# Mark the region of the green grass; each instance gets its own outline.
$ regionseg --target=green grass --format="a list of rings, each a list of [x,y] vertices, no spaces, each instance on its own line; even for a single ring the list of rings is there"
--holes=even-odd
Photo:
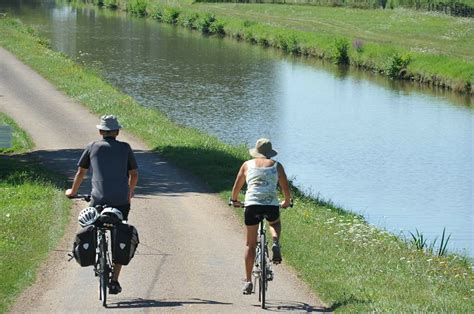
[[[284,233],[282,241],[284,258],[309,285],[314,292],[321,296],[332,310],[344,312],[444,312],[467,313],[474,308],[474,275],[466,258],[453,255],[446,257],[436,257],[411,247],[405,241],[368,225],[359,216],[348,213],[329,204],[302,195],[295,190],[295,207],[282,212]],[[240,164],[248,157],[246,148],[227,145],[212,137],[192,129],[174,124],[159,112],[141,106],[131,98],[115,89],[98,77],[95,73],[76,64],[60,54],[48,49],[18,23],[0,19],[0,43],[74,99],[80,102],[98,115],[107,113],[117,115],[127,131],[134,133],[145,140],[152,147],[175,164],[195,174],[226,199]]]
[[[301,276],[308,279],[310,284],[324,300],[331,300],[333,309],[345,312],[394,312],[398,313],[411,312],[447,312],[462,313],[468,311],[473,305],[474,276],[468,268],[467,261],[455,256],[440,258],[408,247],[406,243],[392,235],[368,225],[360,218],[349,214],[342,215],[323,207],[315,206],[313,199],[299,199],[297,209],[284,211],[283,216],[285,237],[283,247],[288,263],[301,271]]]
[[[13,132],[12,135],[12,147],[6,148],[0,148],[0,154],[4,153],[10,153],[17,152],[15,153],[24,152],[33,148],[33,143],[28,135],[21,129],[17,125],[13,120],[6,115],[0,112],[0,126],[9,125]]]
[[[29,137],[8,117],[0,112],[0,124],[7,124],[13,127],[13,147],[0,152],[0,289],[0,313],[5,312],[14,299],[21,291],[35,280],[36,270],[47,254],[56,244],[62,234],[65,223],[70,202],[64,196],[61,188],[65,183],[45,170],[38,168],[30,161],[21,161],[24,156],[7,155],[2,153],[12,153],[25,152],[33,147]]]
[[[204,30],[199,22],[209,15],[215,16],[215,25],[219,25],[218,33],[255,44],[274,47],[290,53],[299,54],[334,60],[334,52],[337,41],[344,37],[350,44],[348,53],[350,64],[365,69],[382,73],[391,76],[390,65],[395,55],[410,55],[410,61],[396,78],[403,79],[471,94],[474,80],[474,20],[469,18],[458,18],[435,13],[403,9],[391,10],[365,10],[294,5],[251,4],[235,3],[194,3],[190,1],[162,0],[142,0],[140,9],[143,13],[143,5],[146,5],[146,14],[162,22],[175,23],[211,34],[216,32]],[[133,3],[128,0],[118,0],[119,7],[134,13]],[[166,12],[174,11],[177,17],[173,19],[162,18]],[[360,50],[353,47],[356,41],[362,44]]]
[[[246,0],[195,0],[195,2],[215,2],[219,3],[226,2],[274,3],[281,4],[293,4],[319,6],[342,7],[347,7],[367,9],[379,9],[383,7],[387,9],[400,8],[400,7],[421,10],[439,11],[444,13],[444,9],[447,7],[453,9],[453,13],[449,11],[445,14],[449,14],[459,16],[472,16],[473,12],[471,12],[474,7],[474,0],[452,0],[448,1],[442,0],[363,0]],[[463,5],[463,8],[458,8]]]

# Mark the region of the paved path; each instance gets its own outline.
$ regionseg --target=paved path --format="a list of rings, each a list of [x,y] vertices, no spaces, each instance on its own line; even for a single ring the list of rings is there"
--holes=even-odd
[[[136,151],[141,174],[129,221],[138,228],[141,242],[137,255],[123,271],[121,277],[122,293],[109,299],[111,309],[133,312],[164,312],[177,311],[200,312],[250,312],[259,311],[256,295],[243,296],[240,291],[243,268],[244,229],[231,209],[195,179],[173,167],[147,148],[141,141],[123,132],[118,138],[129,142]],[[95,128],[98,118],[57,90],[53,86],[0,47],[0,110],[11,116],[24,129],[30,134],[36,145],[35,151],[30,154],[39,158],[44,164],[72,178],[77,160],[84,146],[99,137]],[[17,313],[33,312],[52,313],[85,312],[92,313],[105,311],[97,299],[97,282],[90,267],[81,269],[74,261],[68,262],[67,254],[78,226],[76,222],[77,212],[85,205],[78,200],[71,215],[69,227],[60,245],[52,253],[39,273],[37,282],[22,295],[11,311]],[[276,277],[269,287],[268,294],[269,309],[276,311],[323,311],[323,304],[283,264],[276,268]],[[85,184],[82,193],[88,192]]]

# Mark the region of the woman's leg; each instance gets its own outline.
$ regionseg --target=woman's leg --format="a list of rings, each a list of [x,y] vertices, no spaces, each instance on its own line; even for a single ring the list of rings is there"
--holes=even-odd
[[[256,246],[258,229],[258,225],[259,224],[255,225],[246,226],[246,237],[245,260],[246,281],[249,282],[251,281],[251,276],[255,255]]]
[[[275,243],[276,242],[277,244],[280,237],[281,231],[281,224],[280,219],[278,219],[274,221],[269,221],[270,231],[272,235],[273,242]]]
[[[281,223],[279,219],[270,222],[269,220],[270,229],[272,236],[273,244],[271,250],[272,248],[272,261],[277,264],[282,262],[282,260],[280,247],[279,240],[281,233]]]

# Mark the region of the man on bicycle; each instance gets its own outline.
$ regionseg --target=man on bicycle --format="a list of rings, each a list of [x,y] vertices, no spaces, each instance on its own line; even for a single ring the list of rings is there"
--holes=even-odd
[[[66,196],[71,197],[75,196],[89,168],[91,168],[92,173],[91,184],[92,182],[91,201],[90,206],[103,205],[107,205],[118,209],[122,212],[124,220],[128,220],[128,215],[130,208],[130,204],[138,178],[137,165],[133,151],[128,143],[116,140],[120,130],[122,127],[118,122],[116,117],[112,115],[106,115],[101,117],[100,124],[96,126],[103,139],[89,143],[83,152],[77,164],[78,169],[73,182],[72,187],[65,192]],[[122,265],[115,264],[113,274],[109,286],[109,294],[119,294],[122,290],[118,280]]]

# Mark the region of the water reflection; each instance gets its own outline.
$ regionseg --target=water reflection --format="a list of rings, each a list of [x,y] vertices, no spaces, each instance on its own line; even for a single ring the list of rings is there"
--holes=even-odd
[[[278,156],[301,187],[337,202],[344,207],[364,214],[369,221],[397,233],[400,229],[412,231],[416,228],[432,238],[440,235],[443,227],[453,233],[450,248],[465,249],[473,255],[472,200],[474,110],[470,108],[472,98],[428,88],[416,89],[410,83],[391,81],[377,75],[334,66],[323,62],[281,55],[277,52],[224,39],[208,38],[197,33],[147,20],[126,17],[119,13],[87,8],[75,9],[45,5],[33,8],[24,5],[14,8],[24,21],[36,25],[51,39],[53,46],[81,62],[100,70],[110,82],[146,106],[158,108],[176,122],[193,126],[231,143],[254,143],[259,136],[269,136],[282,154]],[[49,4],[47,0],[27,2]]]

